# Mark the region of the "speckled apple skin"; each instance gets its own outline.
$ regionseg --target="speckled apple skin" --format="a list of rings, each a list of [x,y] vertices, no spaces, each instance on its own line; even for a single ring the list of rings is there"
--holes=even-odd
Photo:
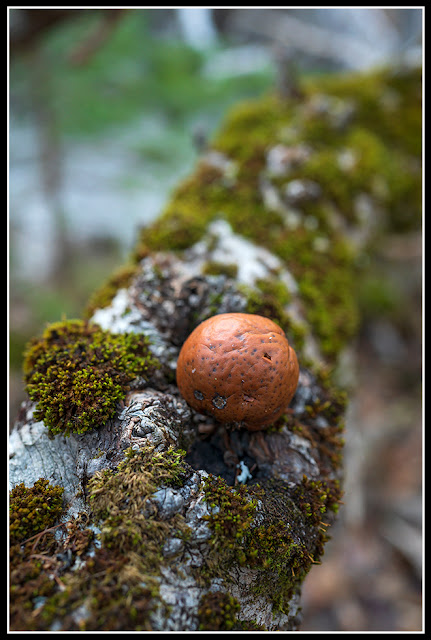
[[[177,365],[177,385],[186,402],[198,412],[213,415],[220,423],[241,422],[251,431],[264,429],[274,422],[286,409],[296,390],[299,376],[299,368],[297,358],[282,329],[270,319],[255,314],[227,313],[214,316],[202,322],[189,336],[181,348]]]

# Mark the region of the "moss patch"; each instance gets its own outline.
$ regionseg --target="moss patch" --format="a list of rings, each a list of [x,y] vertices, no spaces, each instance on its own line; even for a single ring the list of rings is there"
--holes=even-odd
[[[63,494],[64,490],[62,487],[50,485],[47,479],[39,478],[31,488],[27,488],[23,483],[18,484],[11,492],[10,497],[10,543],[14,544],[37,534],[53,525],[61,514],[63,507]]]
[[[227,264],[220,262],[215,261],[211,261],[205,264],[202,271],[204,275],[224,275],[228,278],[233,278],[237,277],[238,267],[236,264]]]
[[[104,547],[116,549],[120,553],[135,552],[144,554],[148,568],[157,566],[160,559],[160,549],[168,532],[172,530],[173,522],[168,523],[158,519],[155,510],[145,510],[147,500],[159,486],[182,486],[187,476],[185,463],[183,462],[184,452],[171,449],[163,453],[158,453],[152,448],[145,450],[135,451],[131,449],[126,452],[126,458],[119,466],[116,472],[106,470],[90,479],[89,488],[90,495],[89,502],[96,522],[104,521],[102,537]]]
[[[123,399],[130,382],[138,376],[146,378],[157,363],[148,350],[148,342],[145,336],[134,334],[112,334],[88,323],[77,319],[50,324],[41,337],[30,342],[24,357],[24,373],[29,397],[38,403],[34,414],[35,420],[43,420],[52,434],[82,433],[103,424],[114,415],[119,400]]]
[[[199,630],[203,631],[232,630],[237,622],[237,614],[240,608],[238,601],[228,594],[219,592],[210,592],[202,597],[198,611],[199,625]]]
[[[163,560],[162,551],[167,535],[186,537],[188,529],[178,514],[167,520],[162,520],[148,501],[154,491],[162,486],[181,486],[187,476],[182,453],[171,449],[163,453],[157,453],[152,447],[141,451],[127,450],[125,459],[115,471],[104,471],[97,474],[90,480],[88,487],[92,517],[102,530],[99,536],[101,546],[80,571],[68,577],[65,590],[56,594],[55,598],[45,607],[45,618],[67,616],[67,630],[76,628],[73,612],[82,607],[88,608],[88,614],[81,619],[80,630],[151,630],[150,614],[154,609],[158,591],[158,571]]]
[[[39,546],[31,540],[26,545],[14,546],[11,577],[12,625],[13,630],[49,630],[53,624],[65,631],[129,631],[151,630],[150,615],[158,604],[159,567],[163,562],[163,546],[168,535],[186,539],[189,531],[179,513],[167,519],[159,517],[157,510],[148,500],[159,487],[180,487],[188,477],[188,466],[183,462],[184,452],[172,450],[160,453],[150,447],[139,451],[127,449],[125,458],[116,470],[98,472],[90,481],[87,488],[92,521],[99,526],[98,542],[90,554],[86,553],[94,537],[93,531],[85,528],[86,523],[69,522],[64,526],[68,534],[66,539],[55,540],[51,532],[47,532]],[[16,512],[22,511],[21,487],[14,492],[13,501]],[[44,480],[40,485],[43,489],[41,500],[46,499],[47,487]],[[35,490],[26,490],[33,506]],[[37,528],[53,522],[52,518],[40,522]],[[85,560],[73,568],[77,556],[81,556]],[[62,493],[62,489],[57,488],[56,497]],[[57,503],[56,517],[61,508]]]
[[[12,630],[28,630],[35,629],[32,622],[33,598],[47,597],[52,591],[55,584],[47,571],[52,571],[59,563],[54,556],[60,547],[55,539],[53,530],[63,510],[63,487],[50,485],[47,479],[39,478],[30,489],[22,483],[14,487],[10,493],[10,620]]]
[[[290,599],[314,563],[318,563],[327,539],[326,525],[321,519],[328,510],[336,511],[342,494],[337,482],[311,482],[304,476],[302,483],[293,488],[278,481],[272,481],[261,486],[240,487],[236,488],[230,487],[220,478],[209,476],[205,486],[206,499],[213,512],[206,518],[213,532],[214,565],[209,559],[206,570],[210,578],[221,574],[225,579],[234,564],[258,570],[258,576],[251,590],[270,599],[276,610],[287,614]],[[263,510],[255,522],[259,500]]]
[[[346,229],[363,227],[363,212],[358,203],[366,196],[383,212],[378,224],[397,231],[417,228],[421,218],[421,85],[420,70],[395,73],[379,69],[375,72],[314,78],[303,82],[301,101],[270,96],[234,107],[212,142],[213,149],[226,155],[235,168],[234,176],[228,181],[222,173],[202,162],[193,174],[178,187],[159,220],[143,231],[136,250],[137,257],[149,249],[182,251],[200,239],[211,221],[218,217],[225,218],[236,232],[267,247],[282,259],[298,282],[306,316],[325,356],[331,362],[357,330],[359,318],[355,293],[358,271],[355,249],[348,243]],[[321,190],[318,197],[306,197],[284,207],[295,209],[287,215],[265,203],[262,193],[262,179],[266,180],[284,198],[285,190],[292,180],[311,180]],[[276,145],[307,148],[310,152],[301,162],[291,165],[284,174],[274,176],[268,171],[267,152]],[[288,222],[293,214],[295,223]]]

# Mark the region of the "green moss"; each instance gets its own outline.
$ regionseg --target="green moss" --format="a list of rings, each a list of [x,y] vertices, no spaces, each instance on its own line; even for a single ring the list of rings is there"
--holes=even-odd
[[[227,264],[215,261],[212,261],[205,264],[202,271],[206,275],[224,275],[229,278],[235,278],[237,274],[238,270],[238,266],[235,264]]]
[[[292,295],[289,291],[287,287],[284,283],[277,279],[277,274],[274,274],[274,279],[260,279],[256,281],[256,285],[259,289],[263,295],[276,299],[279,304],[283,307],[289,304],[292,299]]]
[[[266,247],[281,258],[297,280],[304,303],[304,312],[325,356],[332,361],[356,332],[358,325],[358,309],[355,292],[358,275],[355,251],[347,239],[346,227],[361,229],[363,221],[355,203],[364,194],[383,210],[381,224],[398,231],[417,228],[421,218],[421,179],[420,162],[421,132],[420,71],[394,73],[380,69],[374,73],[325,76],[302,81],[302,100],[283,100],[271,95],[234,107],[211,143],[214,149],[225,154],[236,167],[235,180],[225,181],[221,172],[201,163],[193,174],[178,187],[163,215],[155,224],[143,231],[137,252],[153,249],[184,250],[202,237],[208,224],[217,217],[225,218],[236,232]],[[299,222],[292,227],[279,212],[266,206],[261,195],[262,176],[282,192],[286,183],[293,179],[311,179],[320,186],[321,197],[298,203]],[[307,145],[311,151],[307,160],[291,168],[286,176],[272,177],[266,173],[267,150],[279,143],[290,145]],[[350,153],[353,164],[345,166],[339,157],[344,152]]]
[[[257,503],[255,499],[251,498],[247,488],[243,485],[236,488],[229,487],[222,478],[209,475],[204,484],[204,489],[206,500],[212,511],[211,515],[206,517],[213,532],[212,547],[215,554],[213,565],[210,558],[207,562],[206,570],[209,575],[216,574],[220,571],[226,571],[234,563],[244,564],[247,559],[241,543],[244,535],[244,531],[250,527],[253,521]]]
[[[342,494],[338,482],[311,481],[304,477],[300,485],[293,488],[278,481],[272,481],[262,486],[230,487],[220,478],[209,476],[205,484],[206,501],[213,513],[206,518],[213,533],[212,541],[214,558],[210,555],[203,575],[211,578],[217,576],[227,577],[230,569],[235,563],[258,570],[258,577],[251,588],[256,594],[270,598],[275,609],[288,614],[288,604],[292,596],[313,564],[318,563],[327,539],[326,525],[321,519],[328,510],[336,511]],[[259,517],[260,524],[256,525],[255,518],[258,500],[262,510]],[[301,531],[307,531],[307,537],[301,537]]]
[[[225,577],[234,563],[259,569],[259,580],[251,587],[257,592],[271,598],[276,608],[283,609],[282,599],[284,604],[289,600],[294,577],[289,566],[299,562],[297,547],[290,536],[286,525],[281,519],[259,526],[252,526],[257,504],[247,493],[244,487],[229,488],[222,479],[210,477],[205,488],[208,504],[215,510],[207,519],[213,532],[214,565],[211,564],[211,556],[206,568],[210,576],[221,575]],[[275,584],[282,575],[288,576],[288,590],[282,589],[280,584]],[[281,561],[283,553],[285,562]],[[286,575],[286,564],[289,571]]]
[[[421,176],[420,163],[422,132],[421,89],[421,68],[396,71],[381,69],[370,73],[346,74],[323,76],[316,80],[304,80],[304,90],[310,103],[317,96],[323,96],[334,102],[322,116],[317,109],[311,116],[309,109],[299,120],[302,140],[317,146],[318,152],[303,169],[306,176],[312,177],[324,185],[325,193],[334,198],[346,218],[351,220],[351,206],[356,194],[365,192],[372,195],[387,211],[387,224],[397,231],[407,231],[418,227],[421,219]],[[347,101],[352,107],[352,115],[346,126],[334,126],[334,110]],[[342,171],[338,160],[340,148],[353,151],[354,164],[351,170]]]
[[[146,585],[135,564],[136,554],[131,553],[128,557],[124,555],[117,555],[106,549],[97,549],[93,556],[87,559],[85,565],[80,569],[62,576],[62,588],[49,596],[40,611],[37,612],[36,622],[39,629],[49,629],[54,621],[61,621],[62,627],[65,631],[142,631],[151,630],[150,616],[153,606],[154,589]]]
[[[254,586],[255,593],[272,598],[274,607],[281,612],[288,613],[288,604],[291,597],[299,587],[312,565],[318,563],[327,540],[326,524],[321,521],[328,508],[336,510],[341,494],[335,482],[330,487],[326,482],[310,483],[305,476],[301,484],[293,488],[274,480],[265,487],[264,512],[263,523],[246,531],[245,544],[249,564],[260,570],[259,579]],[[306,537],[301,535],[301,531],[307,531]]]
[[[199,631],[265,631],[265,628],[257,624],[253,621],[245,621],[238,618],[240,607],[238,600],[227,593],[210,591],[201,598],[198,611]]]
[[[51,570],[62,577],[58,580],[45,579],[29,547],[14,573],[14,629],[29,630],[46,630],[56,621],[61,621],[62,629],[68,631],[148,631],[152,628],[150,615],[160,600],[158,596],[160,566],[164,563],[163,550],[167,537],[175,536],[186,540],[190,531],[179,513],[170,518],[160,517],[156,508],[149,500],[156,490],[162,487],[181,487],[188,477],[188,467],[184,461],[184,452],[171,449],[159,453],[152,447],[136,450],[130,449],[125,452],[125,458],[116,470],[106,470],[93,475],[87,486],[87,490],[92,522],[99,527],[98,542],[91,555],[87,554],[83,564],[73,570],[61,570],[62,547],[59,542],[49,552],[46,547],[46,561]],[[90,532],[69,526],[66,548],[78,556],[88,545]],[[44,595],[43,606],[35,610],[31,598]],[[27,610],[22,612],[22,601],[26,595],[28,602]]]
[[[240,608],[238,601],[227,593],[217,592],[209,592],[202,597],[198,611],[199,627],[199,631],[216,631],[220,630],[227,631],[232,630],[236,623],[237,619],[237,613]]]
[[[10,573],[10,625],[12,631],[27,631],[40,630],[39,621],[35,618],[34,609],[36,598],[46,598],[53,594],[56,584],[52,576],[60,564],[55,555],[63,550],[55,540],[52,533],[47,533],[43,538],[42,543],[38,540],[36,546],[33,538],[26,544],[17,544],[11,548]]]
[[[337,514],[342,495],[340,484],[338,480],[325,481],[321,480],[311,480],[304,475],[301,484],[296,487],[294,492],[297,499],[297,503],[299,507],[310,521],[313,525],[320,525],[322,521],[322,516],[329,510]],[[319,550],[319,554],[323,553],[323,547]]]
[[[156,250],[165,249],[177,251],[184,250],[202,238],[209,223],[217,218],[224,218],[236,229],[240,226],[242,235],[249,238],[266,237],[281,227],[282,219],[278,213],[266,211],[252,180],[246,181],[239,179],[232,184],[222,179],[216,180],[208,180],[208,168],[202,163],[197,168],[194,174],[180,184],[162,215],[151,227],[143,230],[137,249],[137,256],[145,255],[147,249]],[[250,229],[251,219],[254,223]]]
[[[389,146],[401,149],[412,155],[419,155],[421,151],[421,135],[422,119],[421,108],[422,82],[422,69],[419,67],[407,69],[387,69],[383,68],[370,72],[334,74],[323,75],[318,78],[304,78],[303,87],[307,95],[324,94],[350,100],[354,105],[355,112],[354,117],[380,138]]]
[[[185,249],[199,240],[204,233],[208,223],[214,218],[217,212],[212,206],[209,211],[206,191],[217,197],[219,190],[222,194],[225,188],[211,180],[207,180],[207,167],[199,164],[195,174],[181,183],[174,192],[169,204],[152,226],[150,231],[143,230],[140,241],[135,249],[135,255],[138,259],[147,254],[148,250],[156,251],[165,249],[179,251]]]
[[[69,320],[50,324],[40,339],[32,339],[24,356],[24,373],[29,397],[38,403],[34,414],[35,420],[43,420],[52,434],[63,433],[68,436],[71,432],[82,433],[101,425],[114,415],[118,402],[123,399],[130,382],[139,375],[145,379],[157,363],[148,350],[148,342],[145,336],[134,334],[113,334],[80,320]]]
[[[216,133],[212,144],[214,148],[231,158],[240,161],[240,171],[244,170],[244,166],[250,168],[251,161],[254,157],[254,173],[263,167],[265,150],[272,144],[283,141],[283,129],[292,118],[295,108],[294,103],[278,99],[276,95],[267,95],[262,98],[253,102],[246,102],[238,105],[231,109],[224,122],[221,130]]]
[[[39,478],[31,488],[27,488],[22,482],[13,488],[10,494],[10,543],[15,544],[33,536],[54,525],[61,514],[63,507],[63,494],[64,490],[62,487],[50,485],[47,479]]]
[[[361,225],[361,220],[357,214],[353,205],[357,197],[365,193],[373,197],[376,203],[390,212],[392,226],[400,230],[412,224],[411,213],[415,211],[415,223],[419,222],[421,187],[421,178],[415,162],[408,155],[397,152],[380,137],[361,124],[353,124],[343,136],[342,149],[351,153],[353,166],[348,169],[343,168],[339,147],[331,145],[318,150],[312,154],[306,164],[302,167],[298,177],[304,177],[324,186],[324,198],[341,212],[344,218],[350,222]],[[409,211],[408,217],[405,211]]]
[[[171,449],[158,454],[152,447],[141,451],[127,450],[125,459],[115,471],[105,470],[91,479],[89,485],[89,502],[96,522],[103,521],[102,543],[104,547],[114,549],[120,553],[132,551],[144,553],[148,571],[159,564],[161,547],[167,533],[172,531],[173,522],[168,523],[158,519],[156,512],[145,513],[145,505],[148,498],[159,486],[181,486],[187,476],[185,463],[183,462],[184,452]],[[141,562],[145,562],[143,556]]]
[[[65,586],[62,581],[68,572],[78,558],[86,554],[94,537],[93,531],[84,528],[88,519],[85,513],[66,523],[55,524],[64,511],[62,487],[49,485],[46,479],[39,479],[30,490],[20,485],[11,492],[11,538],[10,561],[10,626],[12,631],[44,631],[48,629],[41,605],[55,596],[59,589]],[[24,509],[30,510],[27,515],[21,515]],[[17,517],[20,522],[19,528],[15,527]],[[57,535],[62,529],[67,535]],[[53,615],[59,613],[54,607]]]
[[[177,514],[168,520],[159,518],[157,510],[149,505],[148,500],[157,489],[163,486],[181,487],[187,476],[187,469],[183,460],[184,452],[171,450],[157,453],[153,447],[137,451],[128,449],[125,458],[116,471],[106,470],[93,476],[88,485],[89,501],[94,521],[101,527],[100,539],[101,547],[96,553],[93,560],[87,561],[84,572],[76,583],[72,578],[69,591],[57,596],[56,607],[62,606],[70,612],[86,601],[92,612],[84,626],[86,630],[98,629],[109,630],[147,630],[151,628],[149,618],[158,590],[159,567],[163,562],[162,549],[168,535],[187,538],[188,530],[181,516]]]
[[[354,288],[352,273],[348,268],[344,269],[341,264],[331,264],[326,270],[323,266],[321,273],[316,269],[307,271],[300,280],[299,285],[300,292],[305,302],[307,313],[307,317],[320,341],[320,347],[323,353],[331,362],[356,332],[359,324],[359,318]]]

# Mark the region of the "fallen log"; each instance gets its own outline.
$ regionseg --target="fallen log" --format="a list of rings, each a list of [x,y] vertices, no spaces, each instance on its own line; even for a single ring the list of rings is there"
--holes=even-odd
[[[421,85],[419,69],[400,69],[303,80],[296,98],[269,96],[234,109],[189,178],[180,184],[158,221],[141,232],[130,260],[90,301],[84,318],[54,323],[30,343],[25,356],[24,373],[28,394],[10,436],[11,530],[11,629],[16,630],[84,631],[133,630],[180,631],[195,630],[295,630],[299,628],[301,583],[313,565],[321,561],[330,528],[342,503],[343,445],[348,388],[347,354],[354,354],[354,338],[360,322],[356,290],[368,256],[387,232],[404,233],[421,227]],[[275,321],[285,333],[299,360],[299,380],[295,395],[281,417],[261,430],[249,431],[241,421],[226,424],[187,405],[176,384],[176,364],[181,346],[200,322],[221,313],[257,314]],[[243,380],[256,375],[248,359]]]

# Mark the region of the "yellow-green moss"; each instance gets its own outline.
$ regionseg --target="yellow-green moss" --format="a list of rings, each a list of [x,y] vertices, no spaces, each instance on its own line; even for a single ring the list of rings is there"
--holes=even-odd
[[[86,553],[94,537],[93,531],[83,528],[88,518],[83,514],[65,523],[56,522],[64,512],[63,487],[50,485],[46,479],[39,479],[32,488],[25,488],[22,484],[14,488],[10,493],[11,509],[10,590],[10,626],[12,631],[46,631],[50,627],[46,623],[40,605],[54,596],[64,585],[62,581],[75,560]],[[67,532],[67,536],[57,535],[62,529]],[[58,614],[58,610],[54,608],[53,615]],[[26,509],[29,513],[23,514]],[[16,528],[17,519],[19,523]]]
[[[158,593],[160,565],[164,563],[163,546],[167,537],[174,535],[186,540],[190,531],[179,513],[168,519],[159,517],[157,509],[147,501],[158,488],[165,486],[181,487],[188,476],[187,467],[183,460],[184,452],[171,449],[165,452],[157,452],[152,446],[137,451],[130,449],[125,452],[125,458],[116,470],[105,470],[94,475],[88,483],[87,491],[92,523],[99,527],[98,542],[91,555],[85,555],[85,562],[73,570],[62,566],[63,548],[61,541],[39,549],[45,556],[35,555],[29,545],[23,551],[15,547],[19,562],[14,567],[12,579],[13,603],[13,630],[48,630],[55,621],[60,621],[64,631],[147,631],[152,629],[151,614],[159,601]],[[77,530],[72,523],[68,527],[68,539],[64,546],[73,557],[77,556],[94,534],[89,529]],[[43,570],[44,562],[59,579],[50,578]],[[35,609],[34,598],[44,596],[42,605]]]
[[[284,100],[270,95],[234,108],[212,142],[213,149],[225,154],[236,168],[234,180],[226,181],[221,172],[201,163],[195,172],[177,188],[161,218],[143,232],[135,254],[150,249],[184,250],[201,238],[208,224],[217,217],[225,218],[236,232],[265,246],[282,258],[298,282],[304,302],[304,311],[325,355],[330,362],[354,334],[358,325],[358,312],[355,294],[358,271],[354,247],[349,247],[345,228],[334,226],[334,217],[345,222],[346,226],[361,228],[363,221],[357,206],[357,198],[369,197],[384,213],[382,219],[387,227],[400,231],[419,227],[421,214],[421,180],[420,159],[421,137],[421,93],[420,70],[395,72],[379,70],[373,73],[347,74],[303,80],[301,100]],[[320,188],[321,196],[296,204],[300,215],[299,225],[287,225],[280,212],[269,209],[263,201],[260,189],[263,176],[282,192],[285,185],[292,179],[312,179]],[[272,177],[266,170],[266,152],[279,143],[290,145],[304,145],[310,149],[309,157],[289,170],[285,176]],[[343,166],[342,153],[350,155],[350,160]]]
[[[340,99],[347,99],[353,102],[355,107],[355,119],[361,122],[388,145],[402,150],[415,156],[421,153],[421,137],[422,115],[421,111],[422,89],[422,69],[418,67],[405,69],[397,68],[389,69],[383,68],[370,72],[334,74],[323,75],[318,78],[303,78],[303,89],[309,96],[318,93],[334,96]]]
[[[97,549],[93,557],[88,558],[83,568],[62,577],[63,589],[55,591],[46,601],[37,616],[38,629],[49,630],[54,621],[59,621],[62,625],[62,630],[69,631],[152,631],[150,617],[154,604],[155,587],[144,582],[135,561],[137,554],[118,555],[110,550]]]
[[[54,525],[61,514],[63,507],[63,494],[64,490],[62,487],[50,485],[47,479],[39,478],[30,489],[26,487],[23,482],[13,488],[10,494],[10,543],[15,544],[33,536]]]
[[[55,538],[53,530],[63,511],[63,488],[56,485],[50,485],[47,479],[39,478],[30,489],[22,483],[14,487],[10,493],[10,562],[9,566],[10,584],[10,626],[13,631],[23,631],[34,630],[38,628],[33,616],[34,599],[48,596],[53,592],[55,583],[47,568],[52,572],[57,566],[56,553],[60,551],[59,544]]]
[[[214,261],[210,261],[203,266],[202,273],[206,275],[224,275],[229,278],[235,278],[237,274],[238,270],[238,266],[235,264],[227,264],[220,262]]]
[[[240,608],[239,602],[227,593],[217,592],[209,592],[202,597],[198,611],[199,625],[199,631],[217,631],[219,630],[228,631],[233,629],[237,622],[237,614]]]
[[[84,568],[66,582],[66,591],[57,594],[47,608],[46,615],[58,616],[62,609],[73,621],[73,611],[84,604],[90,609],[91,615],[81,623],[80,630],[151,630],[150,614],[154,607],[158,592],[158,577],[163,558],[162,549],[168,535],[186,538],[188,530],[181,515],[177,514],[167,520],[159,517],[156,509],[148,504],[148,500],[157,488],[164,486],[181,487],[187,476],[183,460],[184,452],[171,449],[165,452],[156,452],[154,448],[150,447],[139,450],[127,449],[125,458],[116,470],[105,470],[93,476],[88,485],[89,502],[93,520],[100,528],[99,540],[101,545],[92,559],[88,559]]]
[[[182,486],[187,475],[183,459],[186,452],[169,449],[165,452],[156,452],[153,447],[137,451],[127,450],[125,459],[116,471],[106,470],[94,476],[89,483],[89,502],[95,522],[103,521],[103,530],[101,538],[104,547],[114,549],[119,553],[127,553],[133,551],[142,553],[141,563],[146,563],[148,572],[158,565],[162,546],[167,532],[172,531],[173,522],[166,522],[159,519],[156,512],[145,514],[146,501],[159,486]],[[182,518],[176,518],[179,527]]]
[[[247,558],[241,543],[245,532],[251,525],[253,521],[257,504],[256,500],[251,497],[247,488],[243,485],[236,488],[229,487],[221,477],[209,475],[204,484],[204,489],[207,503],[213,511],[211,515],[206,517],[213,532],[212,547],[215,553],[215,563],[212,567],[210,559],[207,563],[208,572],[226,571],[233,562],[244,564]]]
[[[115,413],[118,402],[123,399],[131,381],[139,376],[145,379],[157,363],[148,350],[148,342],[145,336],[136,334],[113,334],[81,320],[69,320],[50,324],[40,338],[31,340],[24,356],[24,373],[29,397],[38,403],[34,414],[35,420],[43,420],[52,434],[63,433],[68,436],[71,432],[82,433],[102,425]]]
[[[323,546],[327,539],[325,528],[321,524],[322,518],[328,509],[334,511],[338,508],[341,492],[337,482],[311,482],[304,476],[302,483],[293,488],[275,480],[263,485],[228,487],[224,480],[210,475],[205,484],[206,501],[213,513],[206,518],[213,533],[212,546],[214,557],[209,556],[203,576],[214,577],[218,575],[226,577],[234,563],[258,569],[258,579],[251,587],[254,592],[271,599],[274,608],[288,614],[288,602],[313,564],[317,562],[323,553]],[[259,499],[263,509],[258,526],[254,522]],[[307,531],[307,537],[300,537],[301,531]]]

